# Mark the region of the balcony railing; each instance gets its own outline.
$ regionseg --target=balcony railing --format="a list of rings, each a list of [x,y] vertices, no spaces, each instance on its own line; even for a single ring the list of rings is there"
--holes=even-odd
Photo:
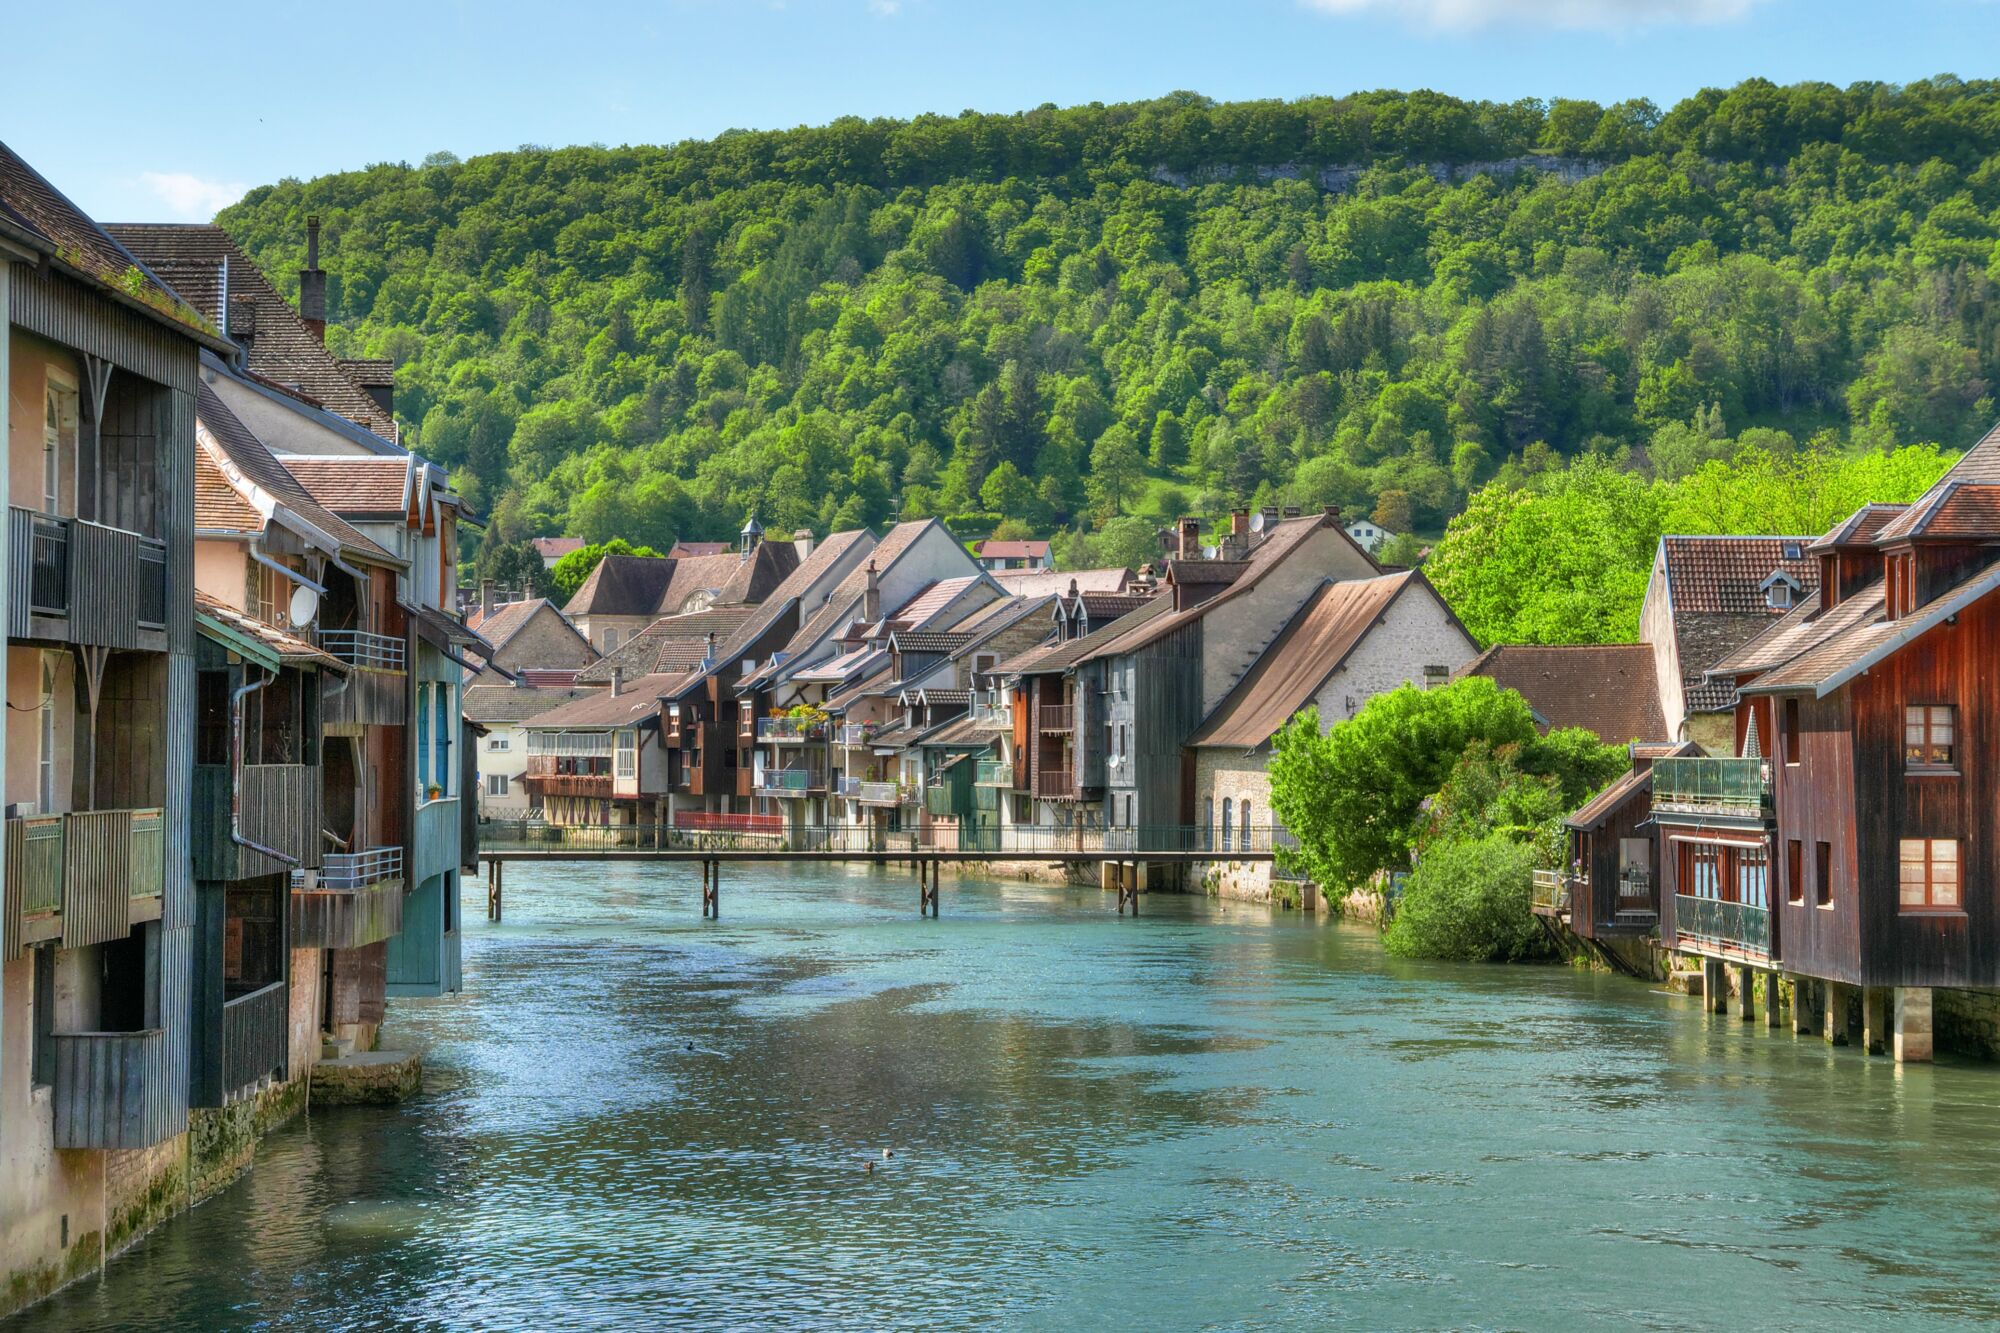
[[[250,1088],[266,1077],[282,1078],[287,1064],[289,1011],[288,985],[282,980],[225,1001],[223,1008],[222,1060],[223,1092],[225,1098]]]
[[[839,726],[835,738],[838,744],[851,747],[868,745],[879,728],[876,723],[847,723]]]
[[[286,764],[251,764],[241,768],[239,812],[234,822],[246,839],[284,854],[308,869],[318,863],[321,844],[322,775],[318,765]],[[287,870],[287,863],[235,843],[231,837],[232,769],[225,764],[202,764],[194,768],[194,806],[197,834],[194,843],[195,878],[210,881],[230,881]]]
[[[331,884],[323,876],[317,888],[305,888],[303,875],[294,876],[290,901],[291,944],[297,948],[359,948],[391,937],[401,932],[404,896],[401,847],[357,855],[373,862],[374,869],[347,869]],[[382,852],[394,852],[393,860],[383,859]]]
[[[1765,908],[1742,903],[1676,894],[1674,930],[1679,944],[1756,959],[1769,959],[1771,944],[1769,911]]]
[[[1033,792],[1036,797],[1051,799],[1075,799],[1077,791],[1074,775],[1066,770],[1045,769],[1033,778]]]
[[[1044,705],[1039,709],[1038,729],[1043,732],[1068,732],[1073,730],[1073,708],[1069,705]]]
[[[63,894],[65,816],[51,815],[7,820],[5,858],[5,959],[19,959],[25,945],[60,938]]]
[[[761,742],[794,743],[826,740],[829,730],[829,722],[824,718],[813,719],[785,716],[757,718],[756,739]]]
[[[1655,887],[1650,869],[1642,866],[1627,866],[1620,869],[1618,883],[1618,894],[1621,910],[1630,910],[1636,905],[1646,910],[1652,910],[1655,900]]]
[[[858,782],[854,798],[864,805],[896,807],[915,804],[916,796],[914,788],[892,781],[863,781]]]
[[[966,812],[959,806],[959,790],[955,785],[943,783],[930,783],[924,789],[924,807],[927,813],[935,817],[955,817]]]
[[[1661,811],[1760,818],[1770,814],[1771,794],[1767,760],[1756,758],[1673,757],[1656,760],[1652,770],[1653,808]]]
[[[1003,759],[983,759],[976,762],[975,782],[978,786],[1009,788],[1013,787],[1014,775],[1013,764]]]
[[[9,506],[8,629],[10,636],[125,649],[158,648],[167,613],[165,543],[121,528]]]
[[[460,819],[459,803],[457,797],[444,797],[420,803],[416,809],[411,872],[413,880],[420,885],[434,876],[461,866],[459,851]]]
[[[823,775],[813,771],[801,769],[767,769],[761,773],[760,790],[768,795],[795,796],[824,790],[826,780]]]
[[[325,651],[349,665],[380,670],[400,671],[406,668],[406,645],[402,638],[368,631],[343,629],[321,631],[318,644]]]
[[[530,791],[545,797],[551,796],[608,799],[614,795],[614,779],[610,773],[570,773],[564,774],[528,772],[523,779]]]
[[[55,1070],[53,1094],[54,1146],[60,1149],[126,1149],[151,1147],[181,1132],[186,1126],[185,1106],[175,1096],[165,1029],[154,1028],[136,1031],[56,1033],[54,1037]]]
[[[614,737],[609,731],[544,731],[528,730],[527,735],[527,753],[532,756],[579,758],[608,758],[613,754]]]
[[[1537,915],[1560,916],[1567,914],[1571,909],[1574,879],[1560,870],[1537,869],[1532,872],[1531,907]]]
[[[399,846],[370,848],[346,853],[328,853],[323,856],[318,879],[321,887],[337,889],[353,889],[391,880],[401,883],[403,875],[403,848]],[[295,888],[303,884],[304,876],[296,873],[292,878]]]
[[[678,812],[674,818],[674,830],[685,832],[754,834],[781,834],[788,824],[783,815],[733,814],[706,812]]]
[[[165,827],[160,808],[75,813],[8,820],[6,832],[7,890],[5,906],[5,950],[8,958],[17,958],[25,945],[58,938],[67,949],[125,938],[134,922],[158,918],[165,884]]]
[[[887,833],[876,820],[801,826],[778,814],[755,815],[679,812],[671,825],[562,826],[530,821],[490,821],[482,826],[481,846],[491,851],[544,850],[553,846],[716,847],[754,846],[771,849],[871,855],[885,850],[967,850],[974,845],[958,820],[947,820]],[[1010,824],[978,828],[977,849],[1000,857],[1144,859],[1155,855],[1200,860],[1219,856],[1207,848],[1214,831],[1198,826],[1179,825],[1102,828],[1079,823],[1063,825]],[[1282,829],[1254,825],[1247,839],[1233,828],[1230,857],[1259,861],[1269,858]],[[747,836],[775,841],[743,844],[736,841]]]
[[[1012,726],[1012,706],[1004,703],[976,703],[971,708],[970,715],[976,723],[982,726],[990,726],[1008,728]]]

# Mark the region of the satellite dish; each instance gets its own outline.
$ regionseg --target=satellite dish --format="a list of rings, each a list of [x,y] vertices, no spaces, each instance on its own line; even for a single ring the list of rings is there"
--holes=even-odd
[[[1203,558],[1212,560],[1216,558],[1218,554],[1219,548],[1215,546],[1204,546],[1202,549]]]
[[[1249,522],[1250,532],[1261,534],[1266,528],[1266,516],[1261,510],[1251,516]]]
[[[291,597],[288,610],[289,621],[293,627],[302,628],[312,623],[319,608],[319,595],[311,588],[304,586],[298,586]]]

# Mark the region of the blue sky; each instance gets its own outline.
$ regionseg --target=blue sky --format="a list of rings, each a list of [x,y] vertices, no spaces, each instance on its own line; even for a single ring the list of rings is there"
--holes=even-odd
[[[737,128],[819,123],[842,114],[891,115],[1126,100],[1187,88],[1224,99],[1425,86],[1472,98],[1649,96],[1664,107],[1698,88],[1747,78],[1905,81],[1941,72],[1990,77],[2000,44],[2000,4],[1992,0],[1077,0],[489,0],[354,0],[338,5],[76,1],[24,7],[6,20],[9,50],[44,52],[46,60],[9,60],[0,135],[96,217],[113,221],[201,219],[251,185],[449,150],[464,156],[523,144],[665,142]]]

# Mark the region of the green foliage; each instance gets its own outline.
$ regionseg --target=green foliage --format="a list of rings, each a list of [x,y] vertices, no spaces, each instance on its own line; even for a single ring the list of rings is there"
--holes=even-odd
[[[489,543],[481,553],[476,572],[479,580],[491,579],[498,588],[522,592],[531,597],[548,596],[554,585],[540,555],[528,541],[509,543]]]
[[[618,537],[605,542],[587,545],[560,558],[548,572],[553,599],[562,604],[573,597],[604,557],[610,555],[629,555],[656,558],[663,553],[648,546],[634,546]]]
[[[1431,846],[1408,880],[1384,935],[1384,945],[1392,955],[1472,962],[1521,961],[1547,957],[1550,947],[1531,911],[1533,855],[1530,848],[1502,831],[1479,837],[1441,841]]]
[[[1452,520],[1425,567],[1427,575],[1481,643],[1585,643],[1633,641],[1658,540],[1664,534],[1780,533],[1814,535],[1825,531],[1868,501],[1907,501],[1922,493],[1951,463],[1953,456],[1928,445],[1905,446],[1890,453],[1839,454],[1825,444],[1786,452],[1776,432],[1744,433],[1726,458],[1711,458],[1677,481],[1649,480],[1593,457],[1531,475],[1497,479],[1472,495],[1465,512]]]
[[[1961,443],[1984,425],[2000,370],[2000,83],[1940,78],[1904,86],[1744,83],[1701,92],[1664,113],[1644,101],[1472,102],[1425,91],[1223,104],[1187,92],[1133,104],[833,124],[657,147],[541,149],[390,165],[254,189],[219,219],[282,286],[296,281],[306,213],[321,215],[334,352],[392,357],[410,436],[494,513],[489,544],[555,531],[660,545],[674,537],[727,538],[752,508],[775,530],[991,510],[986,482],[1008,465],[1003,514],[1046,531],[1125,515],[1151,482],[1180,486],[1204,513],[1279,499],[1408,514],[1416,531],[1437,531],[1492,479],[1511,487],[1584,456],[1682,478],[1729,454],[1716,423],[1866,444]],[[1629,621],[1564,615],[1588,600],[1584,564],[1625,550],[1621,528],[1557,569],[1551,606],[1526,609],[1536,634],[1602,634]],[[1440,179],[1430,166],[1512,160],[1558,166]],[[1584,506],[1613,502],[1609,484],[1592,481]]]

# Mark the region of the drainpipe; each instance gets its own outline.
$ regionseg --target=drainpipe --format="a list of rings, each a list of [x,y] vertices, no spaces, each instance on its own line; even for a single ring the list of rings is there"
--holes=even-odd
[[[254,682],[247,682],[233,691],[231,696],[232,774],[230,817],[230,840],[235,845],[258,853],[291,867],[298,867],[301,860],[250,839],[241,832],[241,791],[244,750],[243,704],[247,696],[266,687],[276,677],[274,672]]]
[[[253,561],[275,571],[295,583],[311,589],[315,594],[324,597],[327,591],[324,586],[316,582],[299,571],[293,570],[270,558],[259,547],[260,538],[253,538],[248,545],[248,552]]]

